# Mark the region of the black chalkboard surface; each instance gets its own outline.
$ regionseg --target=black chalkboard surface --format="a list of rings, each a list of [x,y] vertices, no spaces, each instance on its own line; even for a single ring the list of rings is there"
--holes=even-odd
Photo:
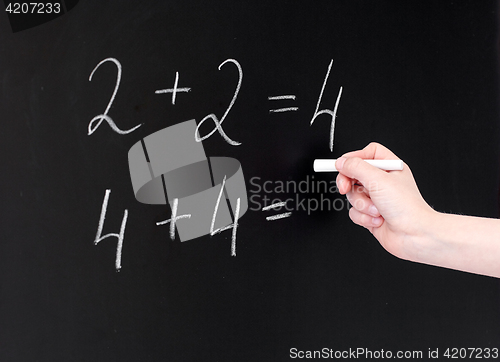
[[[1,220],[0,257],[0,361],[284,361],[302,356],[298,351],[362,351],[358,359],[381,356],[382,351],[422,351],[424,361],[437,348],[442,359],[447,348],[500,348],[500,286],[497,279],[403,261],[387,253],[369,233],[349,221],[346,199],[335,191],[335,174],[315,174],[311,168],[315,158],[333,158],[376,141],[388,146],[411,167],[424,199],[438,211],[498,218],[500,135],[498,71],[498,1],[249,1],[81,1],[67,13],[43,24],[13,32],[7,13],[0,15]],[[164,222],[172,217],[171,183],[186,192],[178,199],[177,216],[200,211],[182,209],[193,191],[211,190],[222,183],[226,174],[227,190],[199,203],[212,213],[219,196],[218,220],[235,218],[237,197],[241,198],[238,224],[211,236],[207,225],[195,238],[187,217],[177,220],[176,229]],[[169,178],[158,174],[200,162]],[[180,124],[192,138],[171,131]],[[287,202],[283,208],[261,209],[277,202]],[[332,151],[330,139],[333,112],[335,121]],[[195,131],[202,141],[194,143]]]

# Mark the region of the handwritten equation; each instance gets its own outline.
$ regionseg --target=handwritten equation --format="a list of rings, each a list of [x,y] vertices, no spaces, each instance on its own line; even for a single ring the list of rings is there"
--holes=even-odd
[[[179,213],[179,209],[186,198],[173,197],[169,199],[167,195],[167,185],[169,181],[165,179],[164,170],[154,172],[152,166],[154,162],[148,158],[147,137],[133,146],[143,151],[145,155],[144,161],[149,169],[146,182],[157,180],[158,188],[165,194],[157,196],[162,202],[155,202],[145,201],[138,196],[140,187],[136,187],[132,176],[137,201],[148,203],[170,203],[171,215],[167,220],[156,222],[156,226],[169,225],[169,236],[173,241],[176,236],[176,229],[180,232],[179,237],[183,241],[203,235],[204,230],[192,235],[193,226],[209,223],[209,227],[205,234],[214,235],[231,229],[231,255],[236,257],[236,243],[239,220],[248,208],[246,192],[243,185],[243,190],[238,197],[228,197],[228,190],[234,190],[234,186],[228,188],[230,179],[224,173],[222,181],[214,182],[214,174],[210,162],[214,158],[206,158],[201,143],[217,132],[225,142],[232,146],[241,146],[242,143],[230,137],[223,129],[223,124],[237,100],[243,81],[243,70],[239,62],[234,59],[227,59],[218,66],[219,71],[230,66],[236,68],[238,76],[237,83],[231,101],[221,117],[213,113],[208,114],[196,124],[194,119],[189,121],[195,124],[195,129],[192,135],[194,142],[199,143],[202,151],[203,157],[198,160],[197,165],[206,159],[212,180],[210,185],[213,189],[218,188],[216,192],[217,196],[211,208],[210,215],[198,216],[195,211]],[[131,134],[144,124],[139,124],[129,129],[122,129],[118,126],[109,113],[119,89],[122,76],[122,65],[116,58],[106,58],[97,64],[90,74],[89,82],[103,63],[110,62],[116,66],[117,72],[115,86],[104,112],[93,117],[88,124],[88,136],[92,135],[105,121],[111,130],[121,135]],[[117,238],[115,265],[116,272],[121,269],[122,252],[129,210],[125,209],[120,228],[118,233],[109,233],[103,235],[103,231],[111,190],[107,188],[103,201],[96,235],[94,241],[95,245],[108,238]],[[323,96],[333,64],[332,59],[328,66],[315,109],[310,122],[310,126],[322,115],[328,115],[330,122],[329,149],[333,151],[334,132],[337,112],[342,94],[341,86],[333,109],[321,108]],[[267,98],[271,105],[268,114],[276,114],[299,111],[299,107],[295,106],[280,107],[280,103],[285,102],[286,105],[296,101],[296,95],[287,94],[285,95],[272,95]],[[178,95],[191,93],[191,87],[179,86],[180,80],[179,72],[175,72],[175,79],[172,87],[154,90],[155,94],[171,96],[171,103],[174,107]],[[267,214],[277,209],[286,208],[287,201],[273,200],[278,202],[262,207],[261,211]],[[287,212],[266,216],[266,221],[274,221],[290,217],[293,212]],[[206,121],[210,121],[214,124],[212,130],[204,135],[200,135],[200,128]],[[188,227],[184,226],[184,230],[191,230],[191,235],[187,238],[181,228],[183,222],[192,222]],[[222,223],[217,219],[225,216],[229,212],[231,220]],[[203,200],[203,212],[207,214],[207,201]],[[129,154],[129,164],[132,151],[132,148]],[[147,185],[152,186],[153,181]],[[150,196],[152,191],[147,191]]]

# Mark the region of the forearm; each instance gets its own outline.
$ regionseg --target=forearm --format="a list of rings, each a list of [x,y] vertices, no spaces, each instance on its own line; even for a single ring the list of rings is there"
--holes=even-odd
[[[428,219],[429,226],[427,231],[417,238],[413,244],[414,248],[414,261],[459,270],[500,278],[500,220],[496,219],[437,213]]]

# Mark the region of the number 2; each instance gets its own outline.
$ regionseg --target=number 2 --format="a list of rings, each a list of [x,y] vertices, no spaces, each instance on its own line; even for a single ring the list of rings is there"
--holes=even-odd
[[[117,67],[117,78],[115,87],[113,93],[109,102],[103,114],[98,115],[93,118],[90,122],[88,126],[88,135],[91,135],[101,124],[105,120],[114,131],[120,134],[127,134],[132,132],[141,126],[143,124],[140,124],[128,130],[122,130],[117,127],[112,118],[108,116],[108,113],[114,100],[118,90],[121,79],[122,67],[120,63],[117,59],[113,58],[106,58],[99,63],[90,74],[89,81],[92,81],[92,78],[96,70],[104,63],[109,61],[114,63]]]

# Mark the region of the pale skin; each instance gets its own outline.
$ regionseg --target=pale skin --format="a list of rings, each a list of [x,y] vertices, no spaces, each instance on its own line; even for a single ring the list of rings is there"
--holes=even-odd
[[[383,171],[366,163],[361,159],[399,159],[395,154],[380,144],[371,143],[363,149],[347,153],[337,160],[336,167],[339,171],[337,178],[337,186],[341,194],[345,194],[353,207],[349,211],[349,216],[353,222],[368,229],[388,252],[402,259],[484,275],[500,278],[500,219],[493,219],[440,213],[431,208],[424,200],[419,191],[409,167],[405,163],[402,171]]]

